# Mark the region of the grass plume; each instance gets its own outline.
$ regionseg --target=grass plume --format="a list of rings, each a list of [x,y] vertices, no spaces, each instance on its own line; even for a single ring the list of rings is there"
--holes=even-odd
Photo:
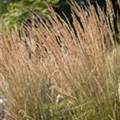
[[[118,82],[118,78],[115,73],[116,65],[116,53],[114,41],[113,13],[113,12],[110,0],[107,0],[107,12],[106,16],[98,6],[98,10],[99,16],[96,12],[93,6],[89,5],[88,11],[88,15],[86,15],[83,9],[79,7],[76,3],[72,3],[72,16],[74,29],[70,24],[66,24],[64,20],[58,16],[51,8],[50,10],[53,16],[51,17],[46,17],[44,20],[40,18],[40,24],[37,28],[33,27],[27,28],[28,36],[26,36],[24,32],[21,31],[22,36],[19,36],[19,33],[17,27],[13,30],[7,30],[1,34],[0,40],[1,44],[0,51],[1,56],[0,61],[1,69],[0,67],[1,83],[1,95],[5,96],[7,99],[5,106],[7,111],[6,114],[6,119],[17,120],[94,120],[117,120],[120,116],[119,109]],[[80,18],[82,25],[80,24],[76,15]],[[34,25],[36,23],[33,21]]]

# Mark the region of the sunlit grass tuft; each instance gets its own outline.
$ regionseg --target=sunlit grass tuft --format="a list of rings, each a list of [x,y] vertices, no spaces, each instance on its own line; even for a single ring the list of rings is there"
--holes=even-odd
[[[21,32],[21,37],[17,29],[9,31],[8,30],[1,34],[0,40],[1,44],[0,51],[1,56],[0,61],[1,69],[0,67],[1,79],[1,94],[8,99],[7,100],[5,105],[6,109],[6,119],[19,120],[116,120],[120,118],[119,106],[118,83],[118,76],[116,73],[116,60],[116,50],[113,37],[114,35],[113,20],[112,16],[113,14],[111,4],[108,0],[107,5],[107,15],[105,16],[103,12],[98,7],[99,17],[96,13],[94,7],[90,5],[89,10],[89,16],[86,16],[81,8],[80,8],[75,4],[72,5],[73,11],[72,16],[74,29],[60,18],[51,10],[53,17],[51,18],[48,17],[40,21],[40,26],[37,28],[34,27],[28,28],[28,36]],[[80,25],[76,15],[80,18],[82,25]]]

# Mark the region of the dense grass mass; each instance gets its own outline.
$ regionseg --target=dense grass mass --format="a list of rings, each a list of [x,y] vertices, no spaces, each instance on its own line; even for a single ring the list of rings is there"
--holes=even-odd
[[[113,12],[112,6],[109,0],[107,2],[107,14],[105,15],[98,6],[99,16],[92,5],[89,6],[89,15],[86,15],[83,9],[79,8],[77,4],[73,3],[72,6],[73,13],[72,14],[74,30],[71,24],[66,24],[51,8],[50,11],[53,15],[52,18],[47,16],[44,20],[40,18],[40,24],[37,28],[33,26],[34,27],[27,28],[27,36],[21,29],[20,33],[17,28],[17,27],[13,30],[7,30],[0,35],[0,66],[0,74],[1,78],[0,84],[1,96],[7,98],[5,103],[5,107],[6,111],[5,116],[7,120],[119,120],[120,116],[119,86],[118,82],[119,73],[115,71],[119,68],[118,67],[116,49],[114,42]],[[82,25],[80,24],[76,15],[80,18]],[[32,24],[35,24],[34,20]]]

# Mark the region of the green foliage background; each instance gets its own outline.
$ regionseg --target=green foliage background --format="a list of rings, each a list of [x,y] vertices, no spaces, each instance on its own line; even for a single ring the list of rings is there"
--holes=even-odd
[[[51,4],[55,4],[60,0],[0,0],[0,17],[4,22],[6,26],[10,28],[14,27],[15,23],[18,23],[16,24],[20,23],[20,21],[27,19],[27,18],[29,15],[29,13],[30,9],[35,10],[33,11],[47,13],[47,8],[45,4],[46,3]]]

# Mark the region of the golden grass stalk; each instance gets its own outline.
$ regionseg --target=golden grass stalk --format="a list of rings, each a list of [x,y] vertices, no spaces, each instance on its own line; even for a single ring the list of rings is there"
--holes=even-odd
[[[70,24],[66,24],[64,20],[57,15],[52,9],[50,10],[53,15],[52,17],[46,17],[45,20],[41,19],[40,24],[37,28],[33,27],[27,29],[28,35],[27,37],[24,32],[20,37],[17,27],[13,30],[8,30],[1,34],[0,40],[1,44],[0,51],[1,56],[0,61],[1,66],[0,71],[2,77],[1,81],[1,94],[7,98],[6,107],[7,111],[6,115],[7,119],[18,120],[77,120],[110,119],[117,120],[119,116],[118,108],[117,83],[117,76],[115,76],[115,62],[114,37],[113,19],[112,21],[113,15],[111,4],[108,0],[107,3],[107,14],[105,15],[98,6],[98,10],[99,16],[92,5],[90,5],[88,11],[89,15],[85,14],[84,10],[74,3],[72,5],[72,9],[73,11],[72,16],[74,29]],[[76,17],[76,16],[76,15],[81,19],[82,27]]]

